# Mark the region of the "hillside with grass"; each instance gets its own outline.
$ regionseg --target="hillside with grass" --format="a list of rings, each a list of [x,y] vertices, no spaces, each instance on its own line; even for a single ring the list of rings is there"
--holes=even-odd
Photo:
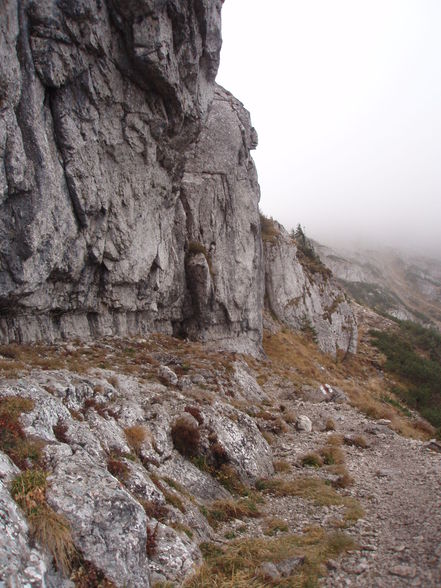
[[[397,321],[397,327],[386,331],[372,330],[371,334],[373,343],[386,357],[384,368],[387,372],[396,376],[399,380],[393,389],[394,393],[408,406],[415,409],[438,430],[438,435],[441,439],[441,336],[439,332],[408,321]]]

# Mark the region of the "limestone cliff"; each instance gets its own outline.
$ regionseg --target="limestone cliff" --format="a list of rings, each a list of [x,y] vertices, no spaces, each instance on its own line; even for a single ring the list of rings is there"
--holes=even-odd
[[[220,23],[221,0],[93,2],[47,0],[40,2],[15,0],[0,6],[0,162],[0,340],[27,341],[157,331],[194,334],[228,345],[233,338],[235,347],[253,352],[261,338],[262,261],[257,206],[259,193],[254,166],[248,152],[257,142],[247,114],[240,103],[214,84],[221,44]]]
[[[257,135],[242,104],[215,82],[221,44],[220,23],[221,0],[130,0],[126,2],[70,0],[10,0],[0,8],[0,342],[27,342],[160,332],[211,342],[218,347],[254,354],[261,351],[265,275],[270,306],[285,324],[298,329],[303,318],[314,324],[322,350],[333,353],[339,348],[353,350],[356,339],[349,306],[336,301],[340,294],[334,283],[304,271],[281,241],[279,251],[268,247],[265,263],[258,210],[259,186],[250,151],[257,146]],[[302,298],[293,311],[292,299]]]

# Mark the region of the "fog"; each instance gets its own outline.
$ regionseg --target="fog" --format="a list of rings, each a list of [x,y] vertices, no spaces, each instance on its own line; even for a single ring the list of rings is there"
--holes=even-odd
[[[259,134],[259,145],[254,154],[261,187],[261,209],[290,228],[300,222],[309,235],[324,243],[357,241],[366,244],[388,244],[441,256],[441,1],[432,0],[276,0],[270,4],[263,0],[226,0],[223,7],[223,45],[218,81],[244,103]]]

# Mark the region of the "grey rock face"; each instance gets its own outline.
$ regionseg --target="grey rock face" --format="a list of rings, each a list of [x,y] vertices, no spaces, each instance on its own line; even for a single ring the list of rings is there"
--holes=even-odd
[[[297,254],[296,244],[281,225],[277,225],[278,233],[277,237],[264,243],[265,255],[265,292],[268,308],[278,320],[296,330],[309,329],[315,333],[318,344],[322,351],[335,355],[338,350],[355,353],[357,346],[357,325],[353,311],[343,291],[328,274],[319,272],[313,273],[301,263]]]
[[[296,420],[296,427],[298,431],[309,432],[313,431],[312,430],[312,423],[310,419],[310,418],[305,415],[299,415]]]
[[[80,450],[74,454],[66,447],[52,447],[47,449],[52,468],[47,495],[48,503],[58,512],[62,513],[70,523],[75,542],[80,545],[86,558],[99,568],[105,570],[106,576],[120,586],[149,587],[149,572],[145,546],[147,521],[144,510],[108,471],[96,465],[87,453]]]
[[[255,352],[260,345],[263,290],[261,245],[257,208],[259,193],[254,166],[248,152],[256,146],[256,136],[243,105],[214,84],[220,49],[220,0],[190,0],[186,2],[104,2],[13,1],[0,4],[0,269],[0,341],[26,341],[159,331],[174,332],[217,342],[222,346]],[[204,248],[206,255],[192,253],[192,241]]]
[[[274,473],[271,448],[261,434],[254,420],[247,415],[231,407],[219,405],[215,405],[209,419],[210,425],[227,454],[231,465],[235,468],[240,478],[245,482],[253,482],[257,479],[267,477]]]

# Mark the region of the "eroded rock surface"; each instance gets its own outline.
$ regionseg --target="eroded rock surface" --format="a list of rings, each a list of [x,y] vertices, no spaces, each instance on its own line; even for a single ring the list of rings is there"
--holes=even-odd
[[[0,340],[27,341],[157,331],[185,334],[255,353],[260,345],[263,288],[261,246],[257,207],[259,193],[254,166],[248,152],[256,146],[256,136],[243,105],[215,84],[220,48],[220,0],[194,0],[187,2],[83,2],[30,1],[1,3],[0,12],[0,238]],[[194,243],[205,253],[194,255]]]
[[[204,507],[217,500],[232,500],[232,496],[216,477],[224,464],[228,464],[230,479],[249,483],[273,473],[272,451],[251,417],[222,400],[196,401],[183,394],[178,387],[153,381],[146,383],[137,378],[102,370],[83,376],[65,370],[35,371],[31,376],[0,384],[0,399],[31,399],[29,410],[21,415],[20,424],[26,437],[44,446],[43,467],[47,474],[46,500],[48,505],[69,523],[73,541],[83,557],[117,586],[148,587],[150,579],[180,582],[202,562],[199,542],[214,539],[214,531],[206,517]],[[4,535],[0,540],[0,580],[13,578],[12,569],[23,586],[30,574],[36,578],[32,586],[46,586],[45,582],[54,574],[49,555],[30,543],[26,519],[8,493],[9,484],[20,472],[3,453],[0,460],[0,507]],[[178,418],[199,431],[195,457],[180,454],[174,446],[171,429]],[[203,382],[219,377],[212,365]],[[205,391],[193,386],[187,393],[197,396]],[[252,374],[248,373],[248,385],[253,383]]]
[[[265,294],[267,306],[275,318],[295,330],[302,330],[312,333],[322,351],[335,355],[338,349],[346,353],[354,353],[357,348],[357,323],[349,299],[331,276],[329,270],[323,266],[322,271],[312,270],[301,260],[295,242],[281,225],[275,223],[275,236],[264,241],[265,251]]]

